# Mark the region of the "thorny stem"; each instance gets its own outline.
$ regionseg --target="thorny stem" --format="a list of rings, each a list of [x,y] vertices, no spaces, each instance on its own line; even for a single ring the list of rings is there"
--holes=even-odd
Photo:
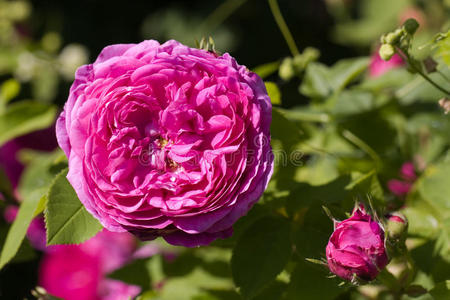
[[[278,5],[277,0],[268,0],[269,5],[272,13],[277,24],[290,50],[292,55],[295,56],[300,55],[300,53],[298,49],[291,33],[282,15]]]

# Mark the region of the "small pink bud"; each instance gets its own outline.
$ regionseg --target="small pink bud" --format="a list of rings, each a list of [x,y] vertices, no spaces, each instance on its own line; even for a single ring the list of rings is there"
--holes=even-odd
[[[387,215],[387,220],[386,229],[388,237],[393,240],[402,240],[406,238],[406,234],[408,226],[408,222],[406,217],[403,215],[399,213],[394,213]]]
[[[395,179],[391,179],[393,180],[388,181],[387,186],[388,184],[388,189],[395,195],[399,197],[402,197],[408,194],[410,190],[412,185],[411,183]]]
[[[403,179],[409,181],[413,182],[414,181],[418,178],[417,177],[415,170],[415,167],[413,163],[411,162],[405,162],[401,167],[400,174]]]

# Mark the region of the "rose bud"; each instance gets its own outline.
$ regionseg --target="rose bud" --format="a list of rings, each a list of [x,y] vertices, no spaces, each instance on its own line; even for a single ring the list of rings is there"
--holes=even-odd
[[[401,166],[400,173],[401,177],[405,180],[410,182],[414,182],[417,178],[417,174],[416,173],[414,164],[411,162],[406,162]]]
[[[220,56],[212,52],[188,47],[174,40],[161,44],[153,39],[136,44],[111,45],[102,50],[95,62],[78,69],[63,111],[58,120],[56,129],[58,141],[68,158],[69,170],[67,177],[85,208],[110,231],[131,232],[144,241],[161,236],[171,244],[191,247],[208,244],[216,239],[230,237],[234,223],[256,203],[265,189],[272,174],[273,158],[270,142],[271,102],[261,78],[238,63],[227,53]]]
[[[388,257],[386,251],[384,237],[384,232],[379,223],[372,219],[372,217],[366,213],[362,206],[354,210],[350,218],[335,224],[335,229],[330,238],[326,250],[326,254],[329,268],[331,272],[344,279],[351,281],[356,277],[368,281],[373,280],[378,274],[388,263]]]
[[[407,231],[408,226],[408,222],[405,216],[399,213],[392,213],[387,216],[387,220],[386,227],[387,234],[390,239],[397,240],[405,238],[405,234]]]

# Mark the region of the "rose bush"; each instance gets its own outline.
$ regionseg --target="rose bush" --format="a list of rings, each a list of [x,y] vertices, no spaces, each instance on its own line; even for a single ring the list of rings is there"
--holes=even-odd
[[[378,274],[388,263],[388,258],[385,247],[384,232],[380,225],[360,207],[355,210],[350,218],[338,223],[334,231],[329,240],[326,250],[327,261],[331,272],[346,280],[352,280],[355,275],[360,278],[366,280],[373,280]]]
[[[218,238],[231,236],[233,223],[253,206],[265,189],[272,172],[273,156],[271,152],[269,130],[271,119],[271,104],[262,80],[244,66],[240,66],[229,54],[219,55],[203,50],[190,48],[172,40],[161,45],[152,39],[138,44],[119,44],[106,47],[93,64],[83,66],[78,69],[65,107],[57,122],[57,136],[59,144],[69,158],[69,172],[67,177],[87,210],[111,231],[129,231],[145,241],[161,236],[171,244],[189,246],[205,245]]]

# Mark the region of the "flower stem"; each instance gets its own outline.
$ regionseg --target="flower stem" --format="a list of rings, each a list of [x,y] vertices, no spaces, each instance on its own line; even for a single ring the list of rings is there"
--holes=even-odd
[[[412,59],[409,55],[409,54],[396,47],[396,52],[401,56],[403,60],[407,62],[410,67],[419,74],[427,81],[440,91],[450,96],[450,91],[449,91],[442,87],[434,81],[414,64]]]
[[[277,24],[289,48],[292,55],[295,56],[300,54],[292,35],[282,15],[278,5],[277,0],[268,0],[269,5],[272,13]]]

